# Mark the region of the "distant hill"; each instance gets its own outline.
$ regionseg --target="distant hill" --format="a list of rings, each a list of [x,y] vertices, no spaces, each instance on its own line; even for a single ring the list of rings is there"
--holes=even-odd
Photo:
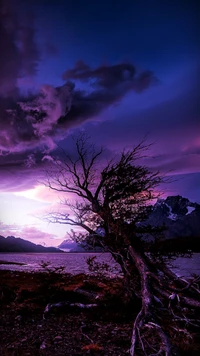
[[[50,252],[64,252],[60,250],[60,249],[52,247],[45,247],[41,245],[37,245],[33,243],[23,239],[14,237],[15,236],[9,236],[6,238],[2,236],[0,236],[0,252],[31,252],[40,253],[45,252],[43,253]]]

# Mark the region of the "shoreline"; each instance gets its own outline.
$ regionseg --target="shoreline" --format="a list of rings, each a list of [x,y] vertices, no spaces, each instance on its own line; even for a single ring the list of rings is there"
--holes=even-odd
[[[15,265],[24,266],[27,264],[18,262],[6,261],[0,260],[0,265]]]

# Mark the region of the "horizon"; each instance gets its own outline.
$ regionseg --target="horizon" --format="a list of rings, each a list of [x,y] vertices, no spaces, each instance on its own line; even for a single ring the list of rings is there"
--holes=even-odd
[[[28,238],[24,239],[23,236],[13,236],[15,235],[2,236],[0,233],[0,237],[9,238],[9,237],[13,237],[16,239],[21,239],[25,241],[31,242],[44,247],[55,247],[60,249],[61,251],[68,252],[70,251],[70,249],[62,248],[58,247],[64,242],[72,243],[78,244],[68,236],[66,236],[66,238],[60,242],[59,243],[58,245],[54,244],[55,245],[47,245],[46,242],[37,243],[32,241],[31,237],[27,239]],[[164,198],[160,198],[160,197],[157,198],[155,203],[153,204],[155,205],[160,202],[172,197],[180,197],[184,199],[188,199],[191,204],[198,204],[198,203],[190,201],[188,198],[184,197],[182,197],[179,195],[172,195]],[[189,211],[192,212],[192,211],[193,210]]]
[[[147,135],[147,143],[155,142],[144,162],[149,167],[173,177],[172,182],[166,186],[161,187],[164,198],[171,195],[180,195],[200,205],[200,143],[199,72],[200,45],[198,35],[200,28],[200,3],[195,0],[189,1],[163,2],[154,1],[150,3],[144,0],[139,3],[119,0],[114,6],[112,0],[102,1],[95,4],[92,0],[63,2],[58,0],[24,2],[20,0],[0,1],[0,48],[1,52],[0,65],[0,201],[0,236],[17,235],[34,243],[56,246],[66,239],[70,227],[57,224],[50,224],[42,219],[45,213],[59,208],[60,195],[41,184],[44,180],[44,171],[51,165],[50,156],[55,154],[58,145],[73,154],[71,137],[81,131],[86,132],[97,147],[104,146],[108,157],[112,157],[122,151],[125,147],[130,148],[138,144]]]

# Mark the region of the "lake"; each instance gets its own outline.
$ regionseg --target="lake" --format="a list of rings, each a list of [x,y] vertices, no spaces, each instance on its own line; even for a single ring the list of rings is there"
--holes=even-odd
[[[115,262],[112,257],[109,253],[90,253],[86,252],[82,253],[0,253],[0,269],[23,271],[31,272],[40,271],[45,271],[41,266],[41,262],[49,262],[51,267],[65,266],[64,272],[69,273],[75,274],[82,273],[89,273],[88,266],[86,261],[88,257],[97,256],[97,261],[108,263],[111,267],[113,271],[109,274],[112,276],[120,273],[120,268]],[[200,253],[194,253],[192,258],[180,257],[176,259],[173,263],[173,270],[179,275],[188,276],[193,273],[200,274]],[[12,264],[1,264],[5,261],[6,262],[24,263],[23,266]]]
[[[14,270],[31,272],[40,271],[44,271],[41,265],[43,262],[50,263],[49,266],[53,268],[56,267],[64,266],[65,268],[64,272],[69,273],[75,274],[82,273],[89,273],[87,262],[86,262],[88,257],[96,256],[98,262],[104,262],[109,264],[113,268],[117,268],[116,274],[120,272],[120,269],[115,262],[112,257],[109,253],[92,253],[85,252],[81,253],[0,253],[0,262],[6,261],[18,263],[22,263],[26,264],[22,266],[13,264],[0,264],[0,269]]]

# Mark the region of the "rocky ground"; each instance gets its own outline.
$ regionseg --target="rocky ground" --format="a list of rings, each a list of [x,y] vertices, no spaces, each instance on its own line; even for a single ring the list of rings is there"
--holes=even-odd
[[[22,272],[0,271],[0,279],[1,283],[0,290],[1,311],[0,334],[0,356],[49,355],[82,355],[86,354],[105,355],[126,355],[130,344],[133,315],[128,315],[128,311],[127,306],[123,304],[121,292],[121,280],[113,280],[105,279],[101,281],[96,278],[83,275],[60,275],[45,273],[26,274]],[[73,306],[64,305],[64,306],[51,309],[49,313],[45,313],[45,320],[43,317],[44,310],[47,304],[66,300],[77,305]],[[87,309],[80,308],[78,303],[84,304],[96,304],[98,300],[98,306]]]
[[[128,356],[133,322],[139,307],[137,300],[126,305],[122,279],[99,278],[82,274],[74,276],[67,274],[45,273],[29,273],[6,271],[0,271],[0,307],[1,311],[0,326],[0,356],[34,356],[43,355],[50,356],[97,355]],[[180,355],[199,355],[200,350],[196,336],[188,344],[187,349]],[[68,300],[68,304],[64,303],[56,307],[49,307],[49,312],[44,313],[46,305]],[[80,307],[89,303],[98,305],[86,309]],[[177,343],[181,343],[181,336]]]

